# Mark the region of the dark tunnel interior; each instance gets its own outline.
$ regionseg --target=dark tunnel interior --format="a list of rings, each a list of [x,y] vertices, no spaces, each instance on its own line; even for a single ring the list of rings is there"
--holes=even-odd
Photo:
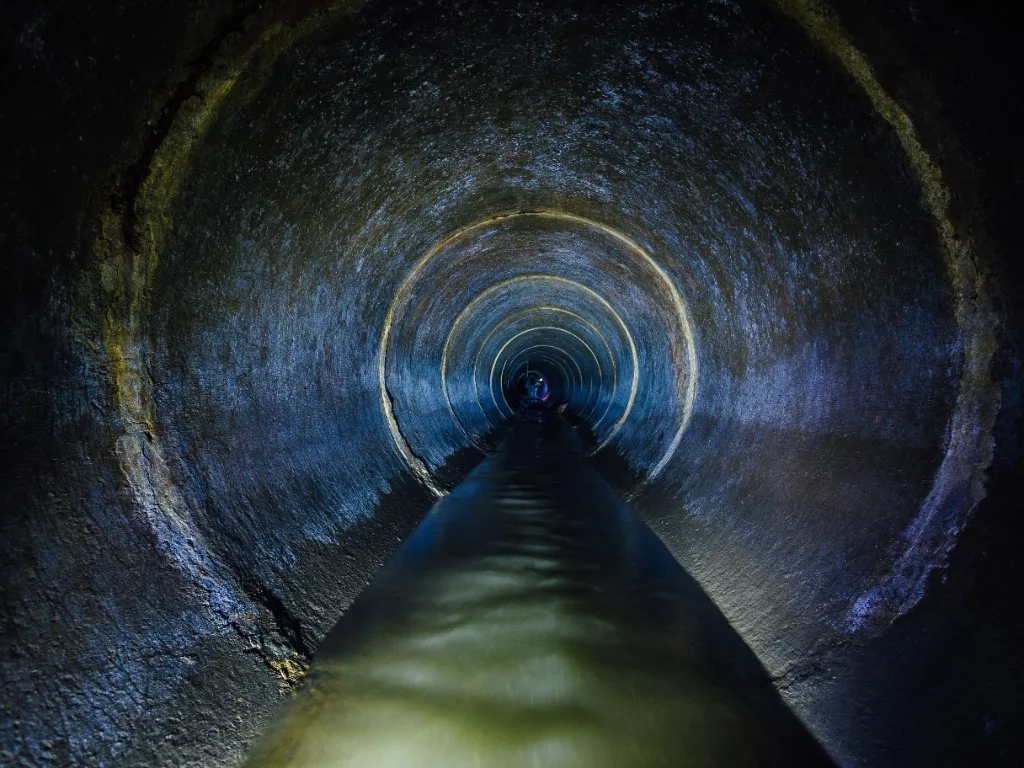
[[[590,466],[638,516],[738,634],[791,712],[841,766],[1024,765],[1022,572],[1021,318],[1024,284],[1018,241],[1024,165],[1015,119],[1023,111],[1016,29],[1003,5],[831,0],[697,0],[682,2],[284,0],[54,1],[14,3],[2,12],[4,60],[0,384],[0,609],[3,621],[0,762],[6,765],[239,766],[280,711],[303,694],[315,655],[339,619],[435,504],[447,505],[529,408],[567,422]]]

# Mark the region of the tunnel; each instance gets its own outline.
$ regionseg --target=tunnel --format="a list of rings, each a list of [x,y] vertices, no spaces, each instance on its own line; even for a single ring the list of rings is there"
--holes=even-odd
[[[1021,398],[1019,221],[1023,162],[1012,116],[1022,107],[1015,33],[1002,7],[842,0],[696,0],[692,2],[212,0],[52,3],[14,5],[4,20],[3,194],[2,499],[3,712],[0,761],[7,765],[240,765],[276,717],[302,696],[325,637],[436,504],[447,505],[501,447],[527,405],[565,422],[587,463],[685,571],[753,655],[783,703],[839,766],[1020,765],[1024,757],[1020,616]]]

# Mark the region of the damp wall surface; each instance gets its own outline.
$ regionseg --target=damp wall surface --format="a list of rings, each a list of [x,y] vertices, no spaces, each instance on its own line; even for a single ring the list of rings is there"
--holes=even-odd
[[[567,371],[566,399],[593,426],[593,459],[730,619],[809,726],[843,764],[932,764],[953,754],[1013,761],[1015,665],[997,683],[992,662],[1013,645],[1000,611],[1016,558],[1003,523],[1019,503],[1011,478],[1018,454],[1019,382],[1009,231],[1019,157],[1009,138],[978,115],[1002,115],[1004,94],[972,44],[950,42],[964,67],[949,64],[934,39],[985,40],[992,20],[957,21],[911,8],[839,15],[847,31],[798,4],[497,5],[451,3],[417,7],[376,3],[359,8],[187,6],[171,10],[56,7],[12,13],[5,42],[13,92],[28,108],[3,112],[12,166],[6,185],[4,395],[4,748],[12,763],[234,764],[302,673],[321,637],[427,508],[493,445],[503,391],[523,354]],[[916,691],[939,687],[931,704]]]

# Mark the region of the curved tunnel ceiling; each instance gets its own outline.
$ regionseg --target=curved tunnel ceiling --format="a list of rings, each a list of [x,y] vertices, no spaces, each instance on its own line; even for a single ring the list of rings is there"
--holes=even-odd
[[[452,482],[444,463],[469,445],[481,448],[510,412],[505,396],[518,365],[541,353],[563,378],[568,404],[594,427],[596,458],[609,451],[629,467],[620,485],[643,513],[673,499],[661,533],[688,564],[716,590],[753,595],[753,585],[728,583],[739,574],[780,569],[817,575],[779,598],[800,607],[798,618],[785,609],[777,621],[817,636],[828,627],[858,628],[907,609],[977,496],[986,447],[982,423],[986,393],[975,385],[990,331],[968,307],[969,285],[935,196],[943,191],[910,131],[895,130],[874,85],[843,71],[801,26],[772,8],[658,6],[586,14],[512,15],[503,40],[482,35],[496,9],[455,5],[428,19],[377,6],[327,22],[279,52],[274,66],[211,77],[213,98],[160,147],[175,177],[150,181],[153,207],[134,224],[154,250],[138,299],[111,334],[147,330],[153,349],[137,348],[154,388],[117,380],[125,410],[150,411],[171,494],[201,484],[210,519],[166,511],[200,541],[245,537],[217,488],[236,489],[261,476],[262,509],[275,509],[268,548],[282,555],[313,530],[329,539],[385,491],[391,477],[411,470],[438,495]],[[767,632],[756,598],[731,610]],[[127,471],[144,494],[155,481],[127,455]],[[754,522],[774,547],[770,559],[744,533]],[[297,504],[296,493],[305,483],[317,487],[320,504]],[[526,50],[536,65],[529,73],[510,64]]]
[[[259,17],[225,41],[155,149],[133,205],[101,214],[96,263],[78,290],[104,299],[84,310],[98,329],[120,425],[116,451],[128,488],[162,551],[226,625],[247,627],[255,595],[270,594],[305,626],[301,649],[285,633],[268,653],[277,664],[304,659],[331,622],[338,600],[309,548],[338,542],[411,479],[441,496],[495,440],[526,369],[539,370],[589,432],[592,458],[719,605],[773,674],[784,680],[824,646],[879,632],[915,605],[983,493],[997,397],[985,374],[994,345],[986,286],[972,267],[971,241],[951,223],[943,177],[920,144],[913,126],[833,19],[802,3],[643,3],[584,10],[573,5],[445,3],[425,8],[379,3],[318,9],[299,19]],[[827,743],[844,735],[795,685],[790,701]],[[320,592],[298,597],[311,577]]]

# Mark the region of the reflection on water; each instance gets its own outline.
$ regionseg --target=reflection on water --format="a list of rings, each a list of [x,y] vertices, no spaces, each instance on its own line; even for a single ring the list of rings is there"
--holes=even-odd
[[[500,448],[438,504],[332,632],[319,651],[312,681],[253,754],[251,766],[467,767],[484,766],[666,766],[829,765],[829,760],[777,697],[764,670],[699,587],[587,463],[573,430],[556,418],[518,423]]]

